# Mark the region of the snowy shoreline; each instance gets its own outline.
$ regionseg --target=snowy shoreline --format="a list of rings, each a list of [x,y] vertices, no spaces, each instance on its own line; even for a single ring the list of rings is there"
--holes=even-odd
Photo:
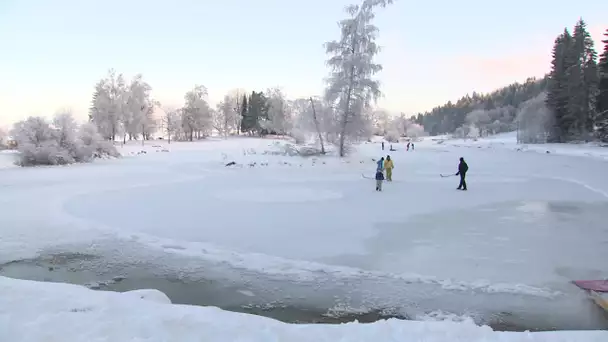
[[[245,339],[249,341],[288,341],[293,342],[312,341],[317,342],[342,340],[353,341],[405,341],[430,340],[457,342],[546,342],[552,341],[573,342],[603,342],[608,340],[608,331],[599,331],[523,333],[495,332],[490,327],[480,327],[470,323],[401,321],[394,319],[367,324],[356,323],[337,325],[296,325],[283,323],[262,317],[228,312],[215,308],[167,304],[163,296],[157,292],[144,291],[139,293],[153,297],[143,300],[134,295],[90,290],[80,286],[55,283],[44,283],[0,277],[0,293],[11,295],[0,295],[0,340],[15,342],[34,342],[56,340],[75,342],[102,341],[177,341],[181,342],[196,341],[223,342]]]

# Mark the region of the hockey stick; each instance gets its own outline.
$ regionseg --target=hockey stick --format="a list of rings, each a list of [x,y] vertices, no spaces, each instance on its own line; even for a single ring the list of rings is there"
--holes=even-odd
[[[457,176],[453,174],[448,175],[440,174],[440,177],[444,178],[453,176]]]
[[[366,176],[366,175],[362,173],[363,174],[361,174],[363,178],[368,179],[369,179],[373,180],[374,178]]]

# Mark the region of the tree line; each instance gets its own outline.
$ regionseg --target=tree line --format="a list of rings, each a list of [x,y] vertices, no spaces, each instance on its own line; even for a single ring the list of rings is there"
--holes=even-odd
[[[549,76],[546,104],[549,110],[550,114],[546,129],[549,142],[587,141],[596,138],[608,143],[608,104],[606,99],[608,95],[608,39],[604,40],[604,50],[599,60],[599,65],[593,41],[587,29],[584,21],[580,19],[573,28],[572,33],[566,28],[555,40],[552,55],[552,67]],[[604,35],[608,37],[608,29]]]
[[[150,87],[139,74],[127,85],[122,75],[117,75],[113,70],[97,84],[90,112],[90,119],[106,139],[113,140],[120,135],[123,140],[140,138],[147,139],[155,131],[160,131],[170,139],[191,141],[206,137],[215,131],[224,136],[242,133],[252,135],[289,134],[302,141],[306,135],[337,145],[340,156],[345,156],[350,143],[369,138],[373,129],[373,105],[380,95],[379,83],[374,77],[383,68],[373,60],[379,51],[376,40],[379,30],[372,24],[375,8],[390,5],[393,0],[365,0],[360,4],[349,5],[346,9],[347,17],[339,22],[341,38],[325,43],[326,52],[329,56],[326,63],[330,70],[326,82],[326,88],[322,96],[291,100],[287,99],[279,87],[264,91],[253,91],[249,94],[227,94],[216,108],[210,108],[207,89],[199,84],[184,95],[184,104],[182,108],[163,107],[164,115],[157,124],[151,117],[155,107],[162,107],[159,103],[150,98]]]
[[[546,90],[548,80],[546,76],[540,79],[530,78],[523,83],[514,83],[487,94],[482,94],[475,92],[466,95],[454,102],[450,101],[444,105],[435,107],[430,111],[418,114],[415,118],[415,122],[422,125],[430,135],[448,134],[453,133],[459,137],[476,137],[517,130],[517,124],[516,120],[518,109],[523,103],[536,97]]]
[[[166,139],[191,141],[204,138],[215,132],[223,137],[232,134],[264,135],[269,134],[288,134],[301,143],[310,142],[320,145],[321,153],[325,153],[325,146],[335,146],[340,157],[346,155],[352,143],[370,138],[379,125],[373,106],[381,95],[380,86],[376,76],[383,68],[374,60],[380,49],[376,42],[379,30],[373,23],[376,8],[392,5],[393,0],[363,0],[358,4],[348,5],[345,10],[347,16],[338,22],[340,37],[324,44],[328,58],[326,62],[329,70],[324,91],[321,95],[290,100],[277,88],[248,93],[239,91],[228,93],[214,109],[209,104],[207,87],[197,84],[184,94],[183,106],[166,106],[151,97],[152,86],[139,74],[127,81],[124,76],[113,70],[95,84],[89,114],[89,122],[81,125],[76,124],[71,113],[63,111],[50,121],[42,117],[31,117],[14,125],[12,134],[22,155],[33,155],[26,164],[52,164],[89,161],[91,156],[116,155],[115,142],[137,139],[146,140],[158,135]],[[389,121],[400,128],[390,130],[392,135],[404,134],[407,119]]]
[[[450,102],[413,117],[415,122],[422,125],[430,135],[451,134],[456,137],[476,137],[503,132],[518,131],[518,142],[529,143],[587,141],[597,139],[608,143],[608,39],[602,40],[604,48],[599,60],[592,40],[584,21],[580,18],[571,33],[567,28],[556,38],[552,54],[551,72],[540,79],[530,78],[523,83],[514,83],[487,94],[474,93],[463,97],[454,103]],[[608,37],[608,29],[604,35]]]

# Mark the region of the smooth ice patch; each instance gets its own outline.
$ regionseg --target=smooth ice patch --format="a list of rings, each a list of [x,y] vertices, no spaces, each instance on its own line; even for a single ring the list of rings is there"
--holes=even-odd
[[[533,214],[545,214],[549,212],[550,212],[549,205],[549,203],[540,201],[527,201],[516,207],[517,210],[520,211]]]
[[[336,200],[342,198],[342,194],[340,193],[326,190],[301,187],[282,187],[278,188],[268,187],[254,187],[242,189],[231,189],[214,194],[216,198],[224,200],[233,201],[258,202],[269,203],[287,203],[308,202],[332,200]]]
[[[246,296],[251,297],[255,297],[255,295],[252,291],[246,290],[237,290],[237,292]]]

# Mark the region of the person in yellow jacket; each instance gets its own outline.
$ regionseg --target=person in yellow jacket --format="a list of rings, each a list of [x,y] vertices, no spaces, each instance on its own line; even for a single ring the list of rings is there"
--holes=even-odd
[[[394,167],[394,165],[392,159],[391,160],[390,156],[387,156],[385,161],[384,164],[384,168],[386,171],[386,180],[390,182],[391,180],[392,182],[392,170]]]

